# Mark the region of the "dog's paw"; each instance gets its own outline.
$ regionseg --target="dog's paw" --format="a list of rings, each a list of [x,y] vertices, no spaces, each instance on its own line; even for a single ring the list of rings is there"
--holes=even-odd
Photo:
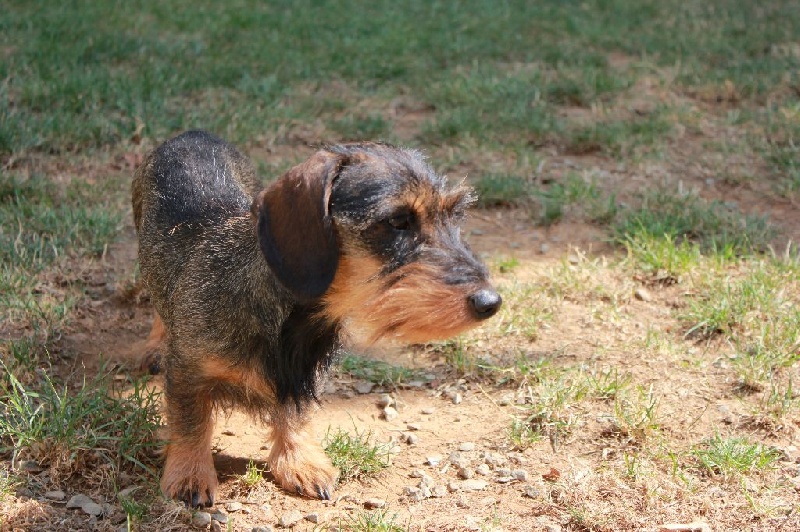
[[[181,455],[175,451],[168,450],[164,473],[161,480],[161,489],[165,496],[184,503],[188,507],[194,508],[201,507],[211,507],[214,503],[218,483],[216,474],[210,454],[207,459],[198,461],[195,456]]]
[[[332,464],[319,445],[311,443],[297,443],[294,445],[274,446],[269,459],[270,470],[277,483],[287,491],[311,498],[330,500],[340,473]]]

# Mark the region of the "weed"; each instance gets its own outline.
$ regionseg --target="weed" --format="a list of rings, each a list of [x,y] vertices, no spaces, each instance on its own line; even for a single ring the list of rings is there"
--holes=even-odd
[[[248,490],[253,488],[264,480],[264,474],[266,469],[259,468],[257,464],[251,459],[248,462],[244,475],[239,475],[238,479]]]
[[[508,436],[515,450],[523,451],[542,439],[542,433],[536,430],[530,422],[514,418],[512,420],[508,430]]]
[[[404,532],[408,530],[408,527],[403,527],[395,523],[398,517],[397,513],[390,515],[388,509],[381,509],[370,512],[361,511],[352,516],[348,515],[346,520],[340,520],[338,524],[339,529],[354,532]]]
[[[525,412],[523,423],[530,427],[532,434],[541,435],[548,435],[552,441],[570,432],[577,420],[577,415],[575,411],[576,403],[586,396],[587,391],[586,384],[577,379],[572,379],[565,375],[560,375],[553,378],[544,378],[531,390],[530,399],[531,403],[522,407]]]
[[[478,197],[478,205],[482,207],[523,205],[530,201],[533,194],[533,189],[531,184],[525,178],[512,175],[507,176],[495,175],[487,175],[481,177],[473,183],[475,189]]]
[[[493,264],[494,268],[502,274],[512,273],[520,264],[519,260],[512,256],[506,257],[500,257],[496,259]]]
[[[348,374],[360,379],[372,382],[378,385],[393,384],[397,384],[408,381],[414,378],[417,374],[414,370],[399,366],[394,366],[384,362],[366,358],[347,353],[342,358],[339,364],[340,371]]]
[[[160,423],[158,412],[159,395],[146,388],[142,380],[131,382],[132,388],[123,396],[115,396],[112,391],[112,379],[104,372],[75,390],[57,385],[43,373],[39,381],[27,386],[20,382],[12,372],[7,372],[3,380],[0,398],[0,454],[11,457],[13,463],[24,456],[49,465],[54,478],[87,468],[98,462],[110,464],[115,474],[125,470],[136,469],[153,475],[149,465],[153,463],[157,429]]]
[[[675,236],[668,235],[654,236],[643,229],[633,234],[625,234],[623,243],[627,251],[628,262],[638,269],[642,270],[657,279],[670,279],[679,280],[688,272],[696,268],[701,259],[700,247],[695,243],[688,240],[681,240],[679,244],[675,242]]]
[[[726,476],[733,474],[746,473],[771,468],[774,463],[780,459],[781,453],[775,449],[767,447],[758,443],[753,443],[742,437],[723,437],[718,434],[693,449],[692,454],[698,462],[698,466],[701,470],[713,475],[720,474]]]
[[[340,480],[346,481],[363,477],[373,476],[388,467],[390,460],[389,447],[385,444],[377,444],[372,442],[372,433],[367,431],[357,432],[353,435],[342,429],[338,429],[333,433],[329,430],[326,434],[324,444],[325,451],[333,463],[340,471]]]
[[[643,445],[652,435],[658,431],[657,412],[658,401],[651,387],[646,389],[640,386],[634,391],[619,395],[614,402],[614,430],[616,437],[624,440],[628,443],[638,446]]]
[[[715,202],[707,202],[692,194],[671,192],[661,189],[644,196],[641,207],[620,212],[612,227],[616,240],[624,245],[640,242],[652,242],[654,238],[664,237],[680,246],[683,240],[689,240],[697,243],[703,251],[732,256],[763,250],[775,232],[763,217],[743,216],[733,206]],[[683,248],[680,252],[678,258],[693,254],[692,248]]]
[[[587,372],[585,376],[588,387],[588,394],[596,398],[605,401],[611,401],[616,399],[631,383],[632,377],[629,373],[620,374],[616,368],[611,368],[604,371],[594,372]]]
[[[117,496],[123,511],[126,515],[126,526],[128,531],[135,530],[135,528],[148,513],[149,505],[137,501],[133,498],[128,496]]]

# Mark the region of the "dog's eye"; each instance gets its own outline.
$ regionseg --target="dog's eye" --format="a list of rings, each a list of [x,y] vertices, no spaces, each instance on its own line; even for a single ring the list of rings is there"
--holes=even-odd
[[[410,213],[402,213],[393,216],[387,220],[388,224],[396,230],[401,231],[405,231],[410,230],[412,226],[413,218]]]

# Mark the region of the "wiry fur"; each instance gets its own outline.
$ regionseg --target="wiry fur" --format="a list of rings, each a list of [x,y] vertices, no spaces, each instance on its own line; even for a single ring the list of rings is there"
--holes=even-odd
[[[269,461],[274,478],[285,488],[312,497],[329,498],[338,474],[318,446],[304,433],[320,380],[335,354],[345,327],[374,342],[385,339],[416,343],[449,336],[473,326],[496,311],[501,300],[488,284],[486,269],[460,240],[458,222],[473,197],[466,187],[449,188],[416,151],[369,143],[327,147],[259,193],[252,165],[231,146],[205,132],[189,132],[168,141],[154,151],[135,172],[132,193],[142,275],[158,314],[148,344],[149,354],[160,350],[165,377],[169,439],[162,490],[194,506],[212,504],[216,483],[209,446],[215,405],[242,407],[272,425],[273,446]]]

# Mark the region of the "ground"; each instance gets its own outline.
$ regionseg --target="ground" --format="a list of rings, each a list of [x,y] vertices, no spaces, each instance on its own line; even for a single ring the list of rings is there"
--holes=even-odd
[[[797,380],[800,355],[800,195],[800,14],[792,1],[756,6],[748,2],[560,2],[376,3],[370,8],[342,0],[323,5],[236,2],[167,12],[154,1],[139,6],[67,5],[46,13],[14,1],[0,21],[0,118],[0,363],[0,530],[248,530],[290,527],[300,530],[800,530],[800,464]],[[438,171],[474,186],[481,197],[465,223],[464,237],[488,265],[505,305],[497,316],[472,332],[442,343],[345,351],[336,361],[314,417],[313,434],[346,469],[332,501],[309,500],[277,489],[264,463],[268,450],[265,430],[238,412],[219,413],[213,446],[221,485],[211,522],[159,495],[161,378],[146,376],[138,364],[153,312],[140,280],[128,188],[133,170],[159,141],[193,126],[209,129],[236,142],[254,161],[265,183],[304,159],[320,144],[355,139],[381,139],[422,148]]]

